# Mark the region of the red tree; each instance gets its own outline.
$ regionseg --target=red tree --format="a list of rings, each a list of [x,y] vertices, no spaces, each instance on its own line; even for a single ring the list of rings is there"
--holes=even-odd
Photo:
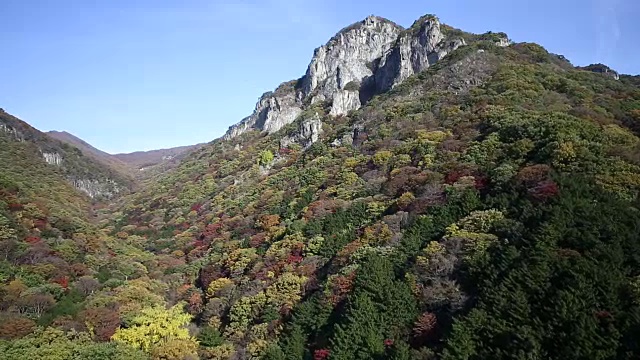
[[[100,341],[109,341],[120,324],[119,314],[116,311],[105,308],[90,308],[81,312],[79,316],[81,320],[86,323],[92,328],[96,338]]]
[[[23,205],[19,203],[9,203],[8,206],[9,210],[12,211],[19,211],[23,210]]]
[[[333,305],[337,304],[346,298],[349,293],[353,287],[354,281],[356,273],[354,272],[346,276],[341,275],[334,278],[330,285],[331,293],[330,301]]]
[[[330,351],[327,349],[319,349],[314,351],[314,360],[324,360],[328,358],[330,354]]]
[[[26,242],[30,244],[33,244],[38,242],[42,239],[40,237],[34,236],[30,236],[26,238],[25,241]]]
[[[425,341],[429,339],[433,334],[437,326],[437,318],[435,314],[429,312],[425,312],[419,317],[414,326],[413,330],[413,334],[416,339],[421,341]]]
[[[527,190],[528,192],[534,199],[542,201],[555,196],[559,193],[559,189],[556,183],[551,180],[546,180],[537,184],[533,187]]]
[[[69,280],[68,276],[62,276],[53,280],[53,282],[58,284],[62,286],[65,290],[68,289],[69,284]]]

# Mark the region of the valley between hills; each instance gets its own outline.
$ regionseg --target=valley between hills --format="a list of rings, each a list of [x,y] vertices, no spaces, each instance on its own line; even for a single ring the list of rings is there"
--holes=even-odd
[[[262,95],[250,115],[231,126],[224,136],[205,144],[130,154],[109,155],[67,132],[43,132],[0,109],[0,359],[312,359],[316,360],[397,359],[640,359],[640,77],[620,74],[602,63],[580,67],[534,43],[514,42],[505,33],[472,34],[445,24],[435,15],[424,15],[407,28],[375,15],[342,29],[313,53],[306,73]]]

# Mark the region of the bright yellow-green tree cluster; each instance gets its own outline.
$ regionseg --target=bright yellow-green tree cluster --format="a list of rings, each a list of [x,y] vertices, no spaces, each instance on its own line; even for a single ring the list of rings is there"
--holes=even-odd
[[[125,328],[119,328],[111,339],[125,343],[148,352],[156,353],[168,347],[172,347],[171,353],[175,352],[175,344],[182,344],[183,356],[190,355],[194,353],[197,348],[197,341],[190,335],[188,330],[185,326],[191,321],[192,316],[183,312],[181,303],[167,310],[164,306],[155,306],[142,309],[139,314],[133,318],[130,325]]]

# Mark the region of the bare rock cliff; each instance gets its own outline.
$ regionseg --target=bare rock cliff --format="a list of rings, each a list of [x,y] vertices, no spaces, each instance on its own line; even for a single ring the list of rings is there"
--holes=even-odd
[[[316,49],[303,81],[303,97],[313,96],[322,100],[332,100],[337,92],[343,89],[351,82],[359,83],[364,79],[373,75],[375,70],[373,66],[374,61],[380,58],[390,50],[403,29],[390,21],[379,17],[371,16],[364,20],[342,30],[325,45]]]
[[[226,140],[232,138],[252,129],[257,129],[268,133],[272,133],[293,122],[302,111],[302,105],[296,97],[295,90],[291,84],[285,83],[280,86],[275,92],[269,92],[262,95],[257,104],[252,114],[241,121],[237,124],[230,127],[225,136]]]
[[[380,92],[385,91],[399,84],[407,78],[428,68],[456,49],[466,44],[463,38],[453,39],[446,39],[441,30],[439,20],[432,16],[425,16],[414,23],[410,29],[400,35],[393,49],[383,57],[375,74],[376,90]]]

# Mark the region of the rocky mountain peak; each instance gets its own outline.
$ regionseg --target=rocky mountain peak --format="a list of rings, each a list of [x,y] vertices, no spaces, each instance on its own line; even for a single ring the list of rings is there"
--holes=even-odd
[[[312,102],[327,100],[332,100],[337,91],[342,90],[351,82],[360,82],[364,79],[373,75],[372,62],[381,57],[391,48],[403,28],[387,20],[375,16],[371,16],[342,30],[327,43],[316,50],[303,80],[302,92],[304,97],[312,96]]]
[[[446,36],[443,32],[438,18],[432,15],[426,15],[417,20],[408,30],[391,21],[381,17],[371,15],[363,20],[342,29],[325,44],[316,49],[305,74],[300,80],[283,83],[276,91],[263,94],[259,100],[252,114],[237,124],[230,127],[223,138],[230,139],[252,129],[272,133],[295,121],[310,104],[326,101],[331,105],[330,116],[340,116],[359,108],[374,95],[387,90],[399,84],[411,75],[421,72],[459,47],[466,44],[465,39]]]
[[[264,93],[258,101],[252,114],[229,129],[223,138],[229,139],[237,136],[251,129],[272,133],[292,122],[301,114],[305,104],[321,101],[331,101],[338,96],[340,106],[331,113],[337,115],[360,106],[359,96],[357,92],[347,94],[345,88],[359,89],[362,80],[373,76],[373,62],[389,50],[404,28],[386,19],[375,16],[370,16],[341,30],[324,45],[316,49],[305,75],[299,80],[281,84],[276,91]]]
[[[616,80],[620,79],[618,72],[603,64],[597,63],[599,64],[592,64],[584,67],[580,67],[580,69],[587,71],[589,71],[602,74],[610,77]]]

